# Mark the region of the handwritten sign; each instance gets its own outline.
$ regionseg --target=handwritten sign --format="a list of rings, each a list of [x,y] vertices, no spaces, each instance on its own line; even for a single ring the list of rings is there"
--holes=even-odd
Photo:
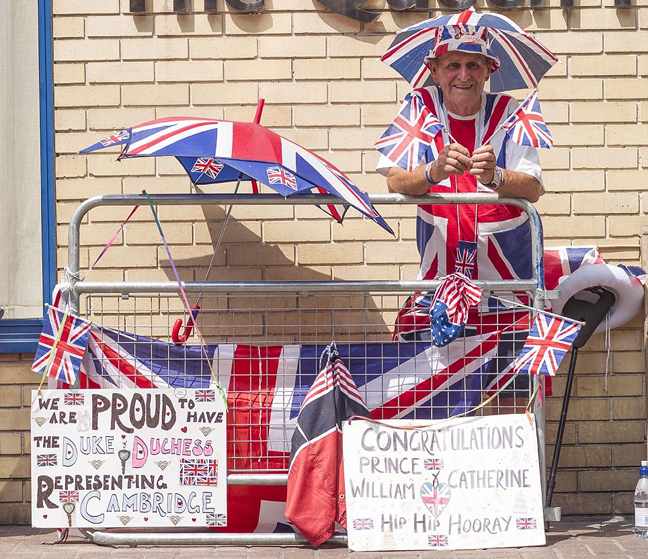
[[[223,400],[216,389],[183,389],[179,390],[93,390],[71,391],[57,390],[33,391],[31,412],[32,522],[35,527],[77,527],[226,526],[226,414]]]
[[[387,422],[390,426],[357,420],[343,426],[343,440],[349,548],[355,551],[448,549],[468,549],[541,545],[545,543],[543,511],[535,424],[531,424],[526,415],[503,415],[490,417],[461,418],[441,421],[400,420]]]

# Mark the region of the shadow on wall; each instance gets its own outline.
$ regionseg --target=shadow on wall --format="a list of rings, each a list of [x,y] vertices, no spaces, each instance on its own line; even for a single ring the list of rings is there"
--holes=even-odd
[[[224,293],[187,294],[191,305],[199,301],[200,309],[198,325],[204,338],[210,342],[235,341],[239,343],[328,343],[333,340],[340,342],[379,341],[391,341],[390,326],[403,297],[365,293],[304,292],[296,287],[292,292],[276,292],[270,288],[254,291],[232,291]],[[284,244],[270,244],[263,241],[260,219],[252,219],[247,225],[230,217],[211,269],[212,255],[184,258],[180,250],[174,260],[181,278],[197,281],[224,282],[256,282],[267,281],[294,282],[305,281],[326,282],[332,280],[331,265],[317,269],[296,265],[299,242],[288,241]],[[203,207],[205,221],[212,247],[216,249],[226,215],[226,207],[208,205]],[[160,263],[170,280],[176,279],[166,256]],[[274,208],[283,208],[280,212],[292,212],[296,206],[289,205]],[[304,232],[308,235],[308,224],[304,221]],[[187,317],[186,311],[182,318],[185,325]],[[321,219],[330,220],[324,214]]]

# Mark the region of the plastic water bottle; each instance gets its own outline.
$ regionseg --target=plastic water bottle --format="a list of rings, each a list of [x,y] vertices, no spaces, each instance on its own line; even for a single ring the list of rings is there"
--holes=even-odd
[[[642,461],[640,469],[640,477],[636,486],[634,497],[635,516],[634,531],[635,535],[643,539],[648,539],[648,461]]]

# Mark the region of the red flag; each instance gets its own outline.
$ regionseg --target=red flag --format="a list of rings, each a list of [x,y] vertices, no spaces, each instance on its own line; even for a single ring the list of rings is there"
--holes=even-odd
[[[336,521],[346,529],[346,504],[344,498],[344,475],[342,449],[342,422],[354,415],[371,416],[368,411],[348,370],[340,358],[335,345],[331,344],[322,355],[328,360],[325,367],[321,370],[307,394],[297,420],[297,426],[292,439],[291,460],[287,488],[286,515],[314,547],[322,544],[334,534]]]

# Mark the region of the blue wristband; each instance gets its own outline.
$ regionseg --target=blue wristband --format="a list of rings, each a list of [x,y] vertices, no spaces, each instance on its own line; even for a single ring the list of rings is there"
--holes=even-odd
[[[428,172],[430,168],[433,164],[433,162],[431,162],[426,165],[424,172],[424,175],[427,182],[433,186],[439,184],[439,183],[432,180],[428,173]]]

